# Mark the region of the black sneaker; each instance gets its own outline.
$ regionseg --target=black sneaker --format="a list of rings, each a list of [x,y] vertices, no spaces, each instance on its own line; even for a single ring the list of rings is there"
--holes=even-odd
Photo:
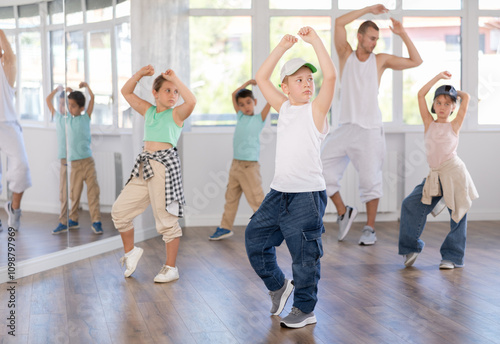
[[[278,315],[282,312],[285,305],[289,297],[293,290],[293,281],[286,279],[284,285],[279,289],[275,291],[270,291],[269,294],[271,297],[272,303],[272,307],[270,311],[273,315]]]
[[[280,323],[281,327],[294,328],[301,328],[309,324],[314,324],[318,322],[313,312],[307,313],[302,312],[301,310],[293,306],[292,309],[288,316],[282,319]]]

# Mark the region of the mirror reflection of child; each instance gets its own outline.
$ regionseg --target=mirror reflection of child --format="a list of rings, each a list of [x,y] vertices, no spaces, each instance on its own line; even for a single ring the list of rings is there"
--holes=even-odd
[[[190,115],[194,109],[196,102],[195,96],[178,77],[173,70],[168,69],[154,80],[152,91],[156,105],[150,103],[134,94],[135,87],[144,76],[153,76],[154,68],[149,65],[143,67],[126,82],[121,91],[124,97],[131,107],[145,118],[144,133],[144,151],[138,155],[129,180],[115,202],[112,209],[112,218],[115,226],[120,233],[123,243],[125,255],[120,261],[127,266],[123,276],[128,277],[134,272],[143,253],[143,249],[134,245],[134,234],[133,219],[151,205],[155,219],[157,232],[161,234],[166,248],[166,262],[154,279],[155,282],[164,283],[179,279],[179,273],[176,263],[177,254],[182,233],[178,220],[183,214],[184,198],[180,162],[176,146],[185,121]],[[181,95],[185,103],[176,106]]]
[[[103,234],[101,219],[99,196],[100,198],[100,189],[98,183],[96,170],[91,148],[91,136],[90,123],[94,105],[94,95],[89,85],[85,82],[81,82],[78,88],[86,88],[89,95],[89,102],[87,108],[85,108],[86,100],[85,96],[82,92],[74,90],[68,87],[66,89],[68,101],[68,112],[66,115],[67,126],[68,158],[71,164],[70,183],[70,192],[71,206],[68,223],[67,225],[62,218],[65,205],[64,199],[62,196],[61,205],[61,212],[60,223],[52,232],[52,234],[59,234],[65,232],[69,229],[75,229],[79,228],[79,215],[78,210],[80,206],[80,200],[84,182],[87,187],[87,195],[92,231],[96,234]],[[48,96],[47,101],[50,111],[54,113],[52,102]],[[62,135],[58,134],[59,150],[62,146]],[[56,124],[62,125],[63,118],[56,117]],[[64,109],[60,98],[59,103],[59,112]],[[64,193],[64,185],[60,185],[60,194]],[[61,178],[64,178],[62,174],[65,167],[61,161],[62,166]],[[62,127],[57,132],[62,133]],[[57,89],[50,94],[56,93]]]
[[[425,96],[434,84],[443,79],[450,79],[452,74],[445,70],[437,75],[421,88],[418,94],[418,100],[420,112],[424,125],[424,136],[427,158],[430,169],[429,175],[404,199],[401,208],[401,214],[399,244],[399,254],[405,257],[405,266],[412,266],[425,244],[420,238],[425,227],[427,215],[432,212],[434,214],[439,213],[443,208],[436,210],[443,198],[451,216],[450,223],[450,230],[440,249],[442,259],[439,269],[451,269],[463,267],[466,243],[467,221],[467,214],[472,202],[478,195],[470,175],[464,163],[457,155],[456,151],[459,139],[459,133],[467,111],[470,97],[465,91],[456,90],[452,85],[443,85],[436,89],[432,105],[431,112],[436,114],[436,119],[430,114],[425,100]],[[455,119],[450,120],[450,116],[456,108],[457,98],[462,99]]]

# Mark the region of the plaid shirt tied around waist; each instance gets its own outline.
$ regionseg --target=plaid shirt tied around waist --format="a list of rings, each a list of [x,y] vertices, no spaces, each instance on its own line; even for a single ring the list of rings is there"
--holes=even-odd
[[[179,202],[179,212],[178,217],[183,217],[183,206],[185,203],[182,181],[181,168],[180,161],[176,147],[172,147],[171,149],[156,151],[152,153],[145,151],[141,152],[137,157],[129,179],[127,183],[134,177],[139,177],[140,173],[140,166],[143,162],[143,179],[147,180],[155,175],[149,162],[150,159],[154,160],[164,165],[166,169],[165,178],[165,197],[167,209],[168,205],[175,201]]]

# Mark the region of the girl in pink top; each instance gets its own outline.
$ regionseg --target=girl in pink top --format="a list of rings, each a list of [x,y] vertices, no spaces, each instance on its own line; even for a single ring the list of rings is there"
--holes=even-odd
[[[466,243],[467,213],[473,199],[477,198],[477,193],[471,178],[464,164],[456,154],[459,132],[464,120],[469,101],[469,96],[466,92],[458,91],[451,85],[443,85],[436,89],[432,105],[431,112],[436,114],[436,120],[429,112],[425,98],[432,86],[442,79],[451,79],[451,74],[445,70],[437,75],[421,88],[418,94],[419,108],[425,130],[425,143],[430,171],[429,175],[420,185],[416,186],[412,193],[402,201],[399,242],[399,254],[405,257],[405,266],[409,267],[414,263],[418,255],[422,250],[425,244],[420,237],[425,227],[427,215],[433,211],[443,197],[451,215],[450,224],[450,231],[440,249],[442,259],[439,269],[451,269],[464,266],[464,256]],[[457,98],[462,99],[456,117],[450,121],[451,115],[457,107]]]

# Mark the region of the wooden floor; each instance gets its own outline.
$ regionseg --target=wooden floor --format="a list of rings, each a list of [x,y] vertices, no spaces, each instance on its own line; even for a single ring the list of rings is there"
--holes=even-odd
[[[16,337],[7,336],[8,298],[7,284],[0,285],[0,343],[277,343],[500,343],[500,222],[469,222],[466,268],[440,272],[438,265],[440,261],[439,247],[448,230],[447,223],[429,223],[423,236],[426,246],[413,267],[404,269],[402,257],[397,255],[398,222],[378,223],[377,245],[365,247],[356,245],[362,225],[356,223],[344,242],[336,242],[336,225],[328,224],[323,239],[322,275],[319,286],[319,300],[315,312],[319,323],[295,330],[279,328],[279,316],[269,316],[270,300],[264,285],[252,270],[246,257],[242,227],[237,228],[235,236],[223,241],[213,242],[206,240],[214,228],[186,228],[182,239],[178,259],[180,280],[167,284],[154,284],[153,279],[164,261],[164,244],[159,237],[137,244],[146,250],[133,277],[125,279],[119,261],[123,251],[118,250],[17,280],[16,291]],[[291,277],[290,260],[283,244],[278,250],[279,261],[287,276]],[[291,298],[284,309],[283,316],[290,312]]]
[[[21,219],[21,228],[16,234],[16,260],[19,261],[39,257],[51,253],[66,249],[67,248],[89,243],[111,237],[119,234],[113,224],[109,213],[101,213],[101,218],[103,234],[97,236],[91,229],[91,223],[90,216],[88,211],[79,211],[79,222],[80,228],[56,235],[52,235],[52,230],[58,226],[58,215],[23,211]],[[0,242],[5,243],[8,237],[7,224],[7,215],[2,206],[0,212],[0,217],[4,229],[0,234]],[[7,263],[7,254],[0,254],[0,266],[5,266]]]

